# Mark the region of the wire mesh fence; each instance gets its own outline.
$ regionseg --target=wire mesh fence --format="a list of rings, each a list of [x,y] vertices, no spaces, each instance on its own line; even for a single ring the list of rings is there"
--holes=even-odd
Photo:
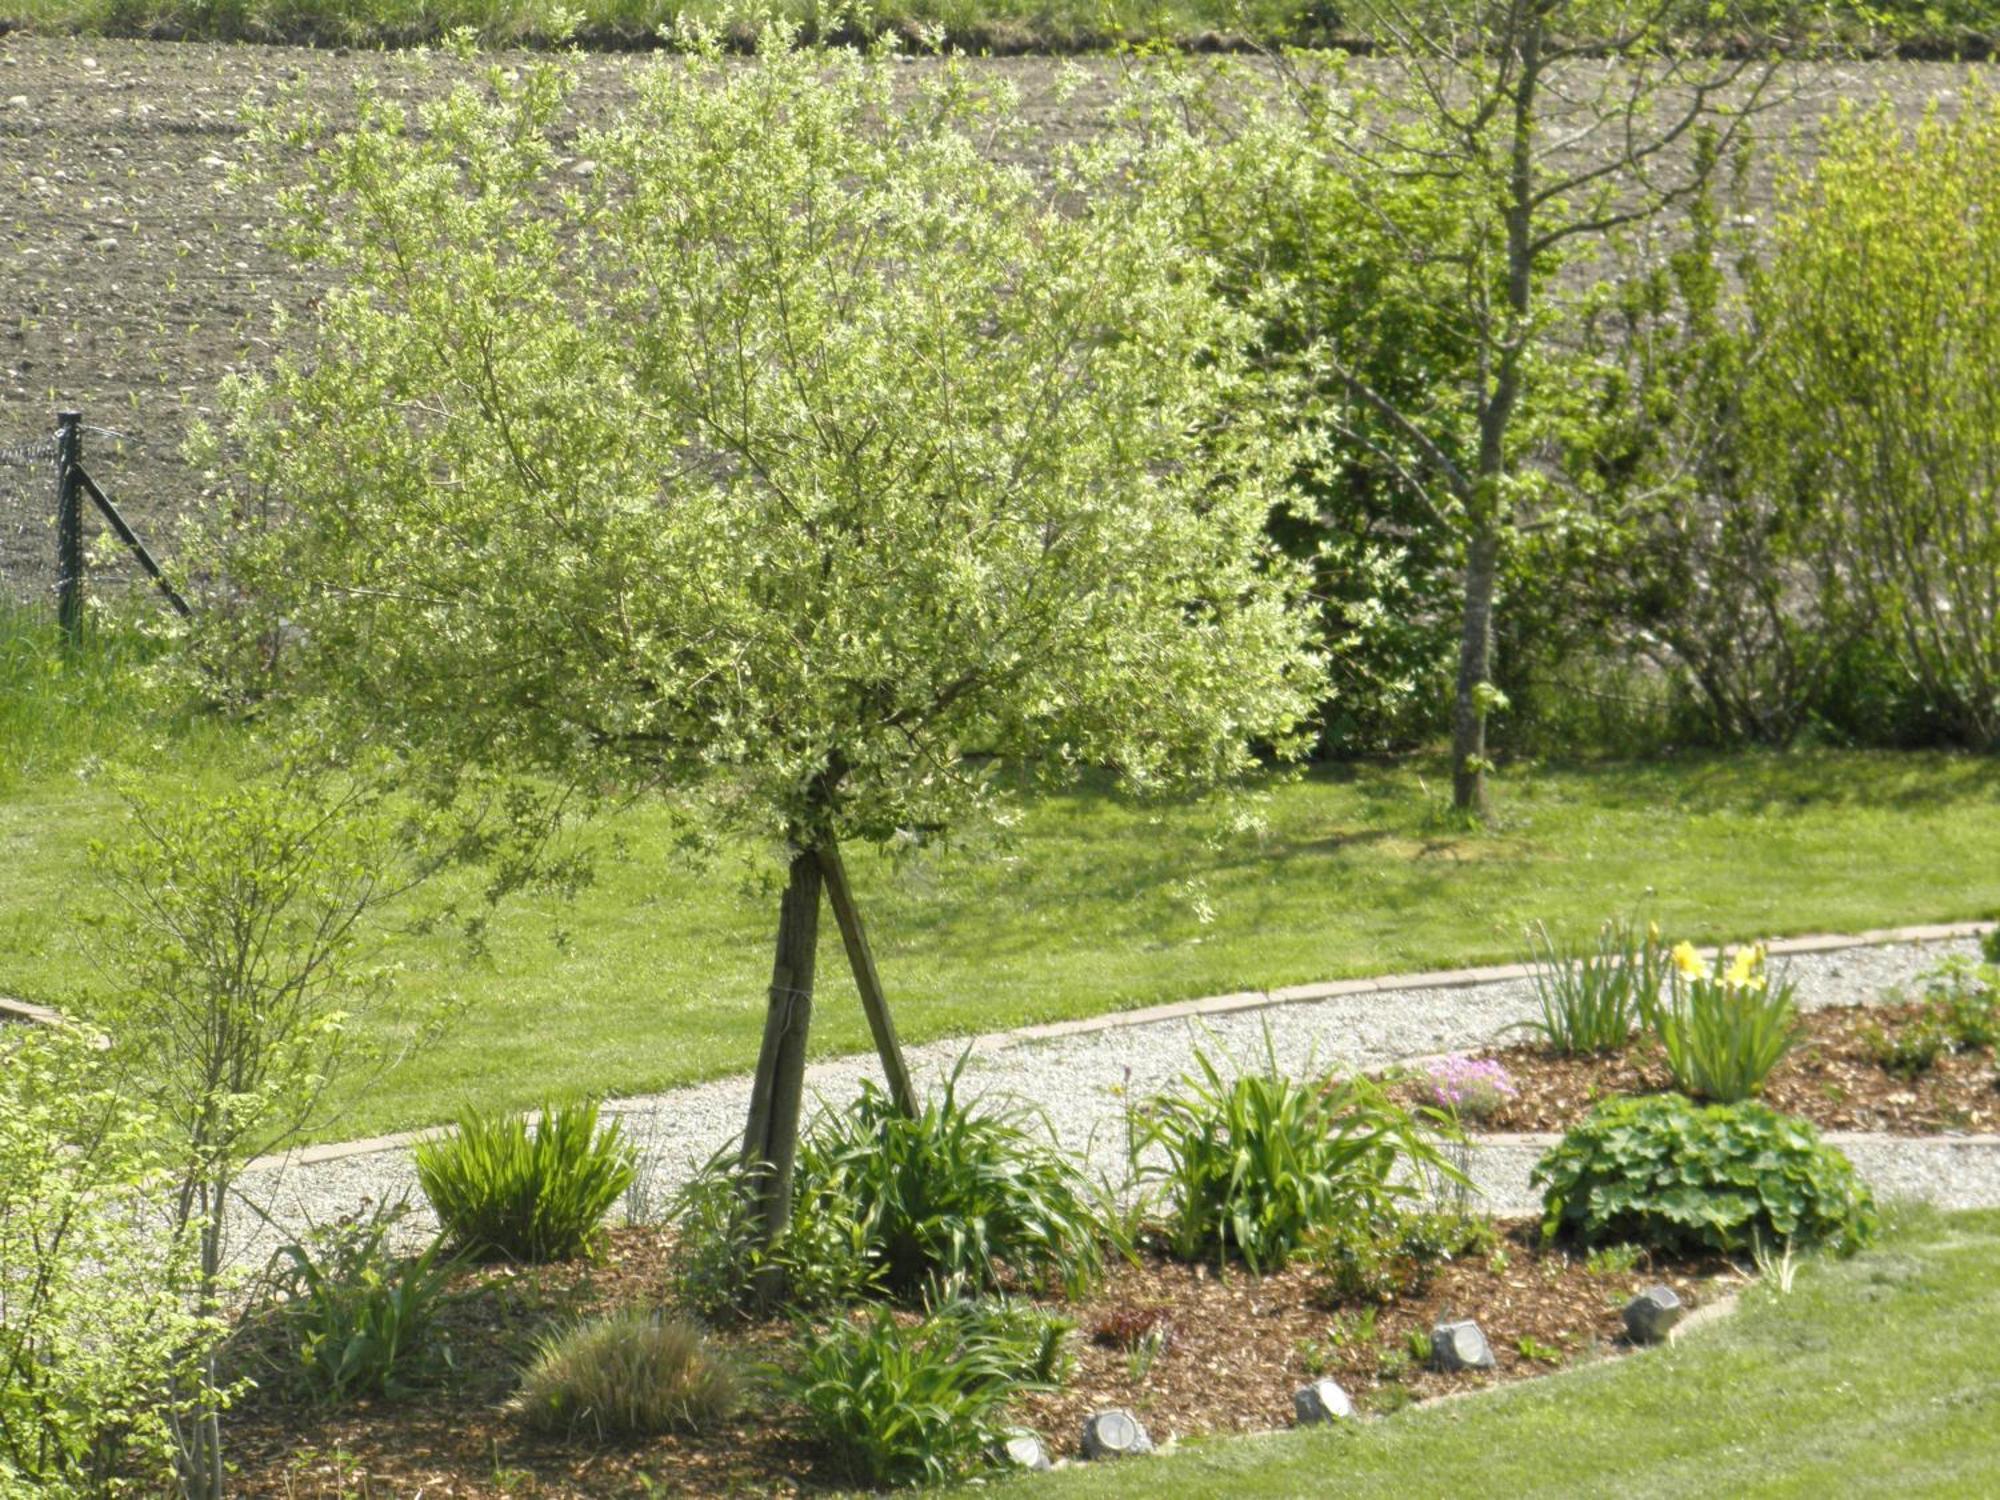
[[[4,602],[17,608],[55,610],[58,595],[56,572],[56,522],[60,480],[58,439],[53,431],[40,437],[0,442],[0,586]]]
[[[123,589],[147,579],[169,605],[185,616],[190,608],[165,577],[159,563],[83,463],[83,441],[90,432],[116,438],[119,434],[85,425],[79,412],[60,413],[52,433],[0,443],[0,592],[0,598],[15,611],[47,612],[72,635],[81,630],[90,594]],[[103,540],[93,549],[86,535],[87,516],[102,522]]]

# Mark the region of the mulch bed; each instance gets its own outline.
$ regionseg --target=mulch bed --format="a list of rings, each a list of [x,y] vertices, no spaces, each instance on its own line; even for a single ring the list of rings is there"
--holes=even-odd
[[[1739,1284],[1743,1273],[1722,1260],[1595,1267],[1539,1240],[1533,1225],[1503,1225],[1495,1252],[1445,1266],[1422,1294],[1373,1309],[1328,1304],[1322,1279],[1303,1267],[1264,1277],[1177,1262],[1149,1249],[1133,1265],[1120,1261],[1091,1298],[1058,1309],[1077,1324],[1075,1375],[1066,1391],[1022,1400],[1014,1413],[1059,1458],[1075,1456],[1086,1414],[1112,1405],[1133,1409],[1157,1443],[1198,1434],[1266,1430],[1290,1424],[1292,1391],[1320,1375],[1338,1380],[1363,1408],[1386,1413],[1410,1402],[1536,1375],[1623,1349],[1620,1308],[1638,1289],[1664,1281],[1692,1305],[1714,1300]],[[596,1264],[467,1271],[456,1288],[442,1328],[452,1362],[428,1387],[409,1396],[328,1407],[287,1399],[272,1379],[230,1414],[226,1442],[238,1475],[232,1494],[300,1500],[337,1496],[570,1497],[636,1494],[810,1493],[842,1484],[778,1403],[754,1399],[733,1425],[698,1437],[666,1437],[629,1444],[536,1437],[505,1410],[519,1368],[540,1332],[578,1315],[662,1297],[670,1233],[655,1229],[615,1230]],[[1493,1373],[1445,1375],[1422,1368],[1409,1354],[1410,1335],[1460,1317],[1476,1317],[1497,1355]],[[773,1356],[785,1330],[769,1325],[722,1335],[751,1363]],[[1149,1354],[1135,1338],[1150,1327],[1161,1330]]]
[[[1933,1068],[1911,1080],[1896,1076],[1877,1062],[1871,1041],[1878,1031],[1892,1035],[1920,1019],[1922,1004],[1833,1007],[1803,1013],[1801,1039],[1769,1077],[1761,1099],[1776,1110],[1805,1118],[1823,1129],[1916,1135],[2000,1131],[2000,1081],[1992,1049],[1976,1048],[1941,1056]],[[1673,1084],[1658,1044],[1645,1038],[1618,1054],[1573,1058],[1559,1057],[1532,1043],[1473,1054],[1500,1062],[1520,1093],[1489,1115],[1461,1122],[1473,1132],[1560,1132],[1579,1121],[1595,1104],[1615,1094],[1669,1092]],[[1421,1081],[1397,1082],[1390,1091],[1405,1103],[1427,1102]]]

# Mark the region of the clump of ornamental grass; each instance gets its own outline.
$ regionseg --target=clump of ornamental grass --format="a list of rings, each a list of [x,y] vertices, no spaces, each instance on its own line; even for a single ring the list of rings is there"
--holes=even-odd
[[[600,1437],[639,1437],[674,1431],[700,1431],[728,1418],[739,1406],[743,1385],[734,1367],[716,1352],[696,1325],[642,1308],[627,1308],[609,1315],[583,1321],[542,1339],[525,1371],[512,1408],[533,1428],[565,1435],[586,1428]]]
[[[522,1113],[492,1116],[470,1109],[461,1114],[455,1134],[419,1144],[413,1156],[419,1184],[453,1241],[469,1256],[537,1264],[573,1258],[591,1249],[605,1216],[630,1185],[637,1170],[636,1157],[615,1120],[600,1132],[595,1101],[545,1105],[532,1127]]]

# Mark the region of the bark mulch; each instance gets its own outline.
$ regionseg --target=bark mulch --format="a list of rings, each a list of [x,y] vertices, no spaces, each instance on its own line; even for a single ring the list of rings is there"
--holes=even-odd
[[[1199,1434],[1263,1430],[1290,1425],[1292,1391],[1319,1375],[1338,1379],[1363,1408],[1385,1413],[1413,1401],[1524,1378],[1623,1349],[1620,1308],[1639,1288],[1665,1281],[1693,1306],[1731,1291],[1743,1274],[1725,1262],[1594,1264],[1539,1242],[1533,1224],[1502,1225],[1494,1251],[1444,1266],[1423,1293],[1376,1307],[1329,1303],[1323,1279],[1304,1266],[1264,1277],[1173,1261],[1152,1248],[1115,1266],[1094,1296],[1057,1309],[1075,1322],[1076,1373],[1064,1392],[1021,1400],[1014,1413],[1059,1458],[1076,1456],[1084,1417],[1107,1406],[1129,1407],[1158,1443]],[[651,1306],[662,1296],[670,1233],[654,1229],[615,1230],[596,1264],[467,1271],[455,1287],[438,1346],[449,1355],[425,1385],[402,1396],[331,1407],[288,1397],[271,1377],[229,1416],[227,1446],[239,1474],[231,1492],[249,1497],[569,1497],[653,1494],[799,1494],[838,1488],[841,1482],[776,1401],[753,1396],[740,1419],[715,1432],[626,1443],[535,1437],[505,1409],[519,1369],[540,1333],[567,1320],[634,1300]],[[1423,1368],[1410,1352],[1410,1335],[1462,1316],[1478,1319],[1499,1364],[1491,1373],[1442,1375]],[[767,1326],[718,1335],[751,1364],[774,1355],[784,1330]]]
[[[1921,1003],[1826,1008],[1803,1014],[1800,1040],[1771,1074],[1761,1098],[1776,1110],[1805,1118],[1823,1129],[1914,1135],[2000,1131],[2000,1076],[1992,1049],[1976,1048],[1942,1054],[1932,1068],[1912,1078],[1899,1077],[1876,1060],[1877,1036],[1894,1036],[1921,1019]],[[1614,1095],[1668,1092],[1673,1086],[1662,1051],[1648,1038],[1614,1054],[1568,1058],[1557,1056],[1532,1043],[1471,1054],[1501,1063],[1519,1093],[1488,1114],[1461,1118],[1472,1132],[1561,1132],[1578,1122],[1594,1105]],[[1406,1103],[1429,1102],[1420,1077],[1412,1076],[1393,1084],[1391,1093]]]

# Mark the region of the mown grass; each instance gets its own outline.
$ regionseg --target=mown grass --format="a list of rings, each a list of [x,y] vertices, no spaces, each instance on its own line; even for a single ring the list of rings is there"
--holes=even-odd
[[[0,18],[40,32],[229,41],[241,40],[325,45],[392,46],[434,41],[459,28],[471,28],[487,46],[547,45],[559,38],[558,14],[568,14],[580,42],[600,49],[655,45],[662,30],[692,20],[720,27],[738,43],[749,43],[759,9],[731,0],[485,0],[0,0]],[[1077,53],[1148,41],[1197,46],[1316,44],[1352,39],[1366,30],[1365,12],[1342,0],[878,0],[864,11],[828,0],[771,0],[762,10],[799,24],[807,34],[846,38],[891,35],[921,46],[926,36],[974,53]],[[1831,38],[1876,53],[1893,50],[1924,57],[1988,57],[2000,15],[1996,0],[1884,0],[1799,10],[1819,25],[1832,25]]]
[[[1896,1213],[1880,1247],[1846,1262],[1809,1261],[1790,1295],[1756,1288],[1736,1315],[1673,1346],[1479,1396],[1415,1409],[1375,1423],[1265,1438],[1208,1442],[1157,1460],[1074,1469],[1023,1483],[1020,1492],[1055,1497],[1174,1496],[1207,1497],[1493,1495],[1669,1497],[1965,1496],[2000,1493],[2000,1352],[1990,1334],[2000,1316],[2000,1212],[1945,1214],[1914,1208]]]
[[[1444,820],[1442,767],[1425,759],[1320,768],[1296,781],[1274,781],[1227,805],[1139,802],[1096,787],[1028,801],[1012,836],[975,828],[951,848],[888,857],[856,849],[849,861],[904,1037],[917,1042],[1251,987],[1519,957],[1527,921],[1582,933],[1607,914],[1645,906],[1673,933],[1704,941],[1978,917],[2000,909],[2000,760],[1929,754],[1815,752],[1510,769],[1499,781],[1500,825],[1475,835]],[[755,1060],[776,904],[774,851],[743,846],[707,869],[689,869],[672,854],[665,815],[645,806],[589,833],[599,850],[596,883],[575,900],[524,897],[500,909],[487,956],[468,966],[451,936],[391,934],[383,953],[412,997],[457,993],[465,1010],[443,1043],[356,1098],[324,1134],[342,1135],[442,1122],[463,1103],[512,1108],[568,1091],[627,1096],[748,1070]],[[35,628],[0,630],[0,992],[90,1014],[105,991],[81,918],[97,901],[84,854],[90,839],[118,837],[120,809],[102,785],[75,774],[95,756],[139,764],[157,786],[199,788],[237,772],[238,738],[143,685],[144,646],[110,629],[73,657]],[[870,1041],[828,922],[814,1035],[818,1054],[865,1051]]]

